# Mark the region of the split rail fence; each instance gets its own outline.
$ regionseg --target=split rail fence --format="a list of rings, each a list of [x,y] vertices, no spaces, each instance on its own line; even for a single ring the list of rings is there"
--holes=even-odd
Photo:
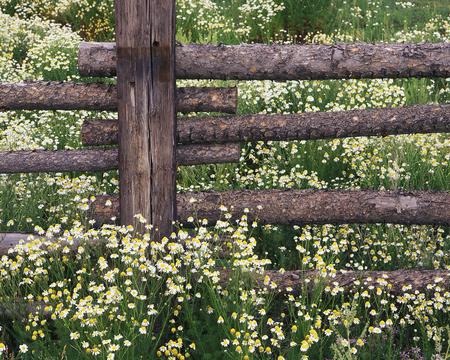
[[[236,217],[246,208],[251,209],[250,215],[265,223],[281,224],[370,223],[425,224],[450,225],[450,192],[441,191],[305,190],[249,190],[176,194],[176,165],[188,165],[239,161],[241,142],[265,140],[301,140],[422,133],[450,132],[450,104],[422,105],[380,109],[292,114],[288,115],[221,115],[198,117],[176,117],[176,113],[205,112],[235,114],[237,106],[237,88],[176,88],[175,79],[264,80],[302,80],[428,77],[450,77],[450,43],[394,44],[284,45],[175,45],[175,1],[147,0],[116,0],[116,43],[84,43],[80,44],[78,62],[81,75],[92,77],[117,77],[117,84],[32,82],[13,84],[0,84],[0,110],[65,109],[101,110],[118,111],[118,118],[109,120],[86,119],[81,134],[83,144],[89,148],[80,150],[0,152],[0,173],[86,171],[105,171],[119,168],[120,186],[119,196],[100,195],[92,205],[92,215],[99,225],[119,217],[122,224],[134,224],[139,231],[143,227],[133,216],[140,213],[162,233],[171,231],[173,220],[185,221],[191,214],[215,222],[220,216],[219,205],[225,205]]]

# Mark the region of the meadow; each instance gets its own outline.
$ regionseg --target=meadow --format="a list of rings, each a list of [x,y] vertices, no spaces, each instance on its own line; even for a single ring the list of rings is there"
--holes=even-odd
[[[188,230],[179,225],[171,237],[157,241],[148,234],[136,234],[132,228],[109,225],[97,229],[87,215],[94,194],[110,194],[118,192],[118,174],[114,171],[106,173],[25,174],[0,176],[0,232],[38,233],[40,238],[11,250],[0,264],[0,359],[289,359],[450,359],[450,295],[448,284],[430,283],[423,292],[406,287],[397,292],[387,279],[376,279],[376,285],[352,284],[346,287],[333,283],[333,276],[340,270],[377,270],[422,269],[450,270],[450,230],[445,226],[364,225],[274,226],[247,220],[246,212],[235,222],[223,207],[223,220],[212,226],[192,214],[193,228]],[[447,133],[310,141],[244,143],[239,164],[179,167],[176,184],[179,191],[242,189],[361,189],[450,190],[450,137]],[[417,0],[177,0],[177,40],[182,43],[312,43],[329,44],[347,42],[450,42],[450,2]],[[78,76],[76,60],[79,41],[114,41],[114,0],[0,0],[0,82],[45,80],[64,81],[94,81]],[[236,85],[239,91],[239,113],[288,113],[360,109],[450,102],[450,79],[377,79],[365,80],[293,81],[178,81],[176,85]],[[80,126],[87,116],[110,118],[112,113],[81,111],[9,111],[0,113],[0,151],[27,149],[73,149],[81,147]],[[306,288],[288,288],[278,292],[280,285],[268,276],[259,281],[253,276],[266,270],[314,270],[321,276]],[[229,269],[227,284],[222,269]]]

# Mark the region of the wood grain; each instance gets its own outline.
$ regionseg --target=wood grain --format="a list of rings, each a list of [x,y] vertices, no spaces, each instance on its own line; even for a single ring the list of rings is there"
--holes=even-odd
[[[172,227],[172,221],[176,219],[175,193],[176,187],[175,130],[176,129],[175,58],[175,0],[116,0],[115,6],[116,24],[118,110],[119,126],[119,152],[120,200],[121,208],[120,221],[122,225],[133,224],[138,231],[144,231],[146,227],[135,218],[135,214],[140,214],[162,234],[170,234]]]

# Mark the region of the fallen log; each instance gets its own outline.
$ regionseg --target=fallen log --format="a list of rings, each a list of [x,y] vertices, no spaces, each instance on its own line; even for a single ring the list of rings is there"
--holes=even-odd
[[[312,224],[378,223],[413,224],[433,224],[450,225],[450,192],[414,191],[408,192],[392,191],[352,190],[240,190],[238,191],[186,193],[177,194],[177,212],[179,221],[184,222],[190,217],[202,219],[208,219],[210,223],[214,223],[223,218],[223,212],[218,208],[222,205],[226,206],[229,212],[235,217],[241,216],[245,209],[250,209],[248,216],[250,220],[254,219],[261,223],[293,225]],[[91,216],[98,224],[109,223],[112,218],[117,218],[119,213],[119,205],[117,196],[101,195],[93,202],[91,208]]]
[[[115,85],[95,83],[51,82],[37,81],[39,82],[7,83],[0,83],[0,110],[95,110],[116,111],[118,106],[117,95],[117,89]],[[233,87],[227,88],[188,87],[177,89],[177,100],[176,109],[180,112],[216,112],[235,113],[237,106],[237,89]]]
[[[74,171],[85,172],[105,171],[118,169],[118,149],[87,149],[85,150],[61,150],[53,151],[45,150],[23,151],[0,152],[0,174],[46,172],[70,172]],[[240,144],[227,144],[225,145],[182,145],[177,147],[177,161],[178,165],[195,165],[215,163],[220,163],[239,162],[240,156]]]
[[[393,44],[374,44],[360,43],[358,44],[311,45],[265,45],[261,44],[243,45],[184,45],[176,47],[176,77],[180,79],[287,80],[370,78],[444,77],[450,77],[450,43]],[[114,43],[81,43],[78,58],[78,65],[81,76],[113,76],[116,72],[116,48]]]
[[[224,143],[229,142],[281,140],[308,140],[362,136],[381,136],[401,134],[450,132],[450,105],[420,105],[395,108],[330,112],[315,112],[292,114],[287,115],[281,114],[269,115],[265,114],[238,116],[196,117],[179,119],[177,123],[177,142],[182,144],[197,143]],[[86,145],[116,144],[118,140],[118,122],[114,120],[86,120],[83,125],[81,132],[82,142]]]

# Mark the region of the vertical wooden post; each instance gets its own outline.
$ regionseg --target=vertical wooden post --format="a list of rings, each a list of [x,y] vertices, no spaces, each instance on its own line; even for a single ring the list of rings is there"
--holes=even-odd
[[[116,23],[117,65],[119,129],[120,219],[123,225],[134,224],[138,231],[145,229],[133,215],[140,214],[164,235],[170,232],[172,221],[176,218],[175,193],[176,164],[175,159],[175,131],[176,127],[175,98],[175,0],[116,0]]]

